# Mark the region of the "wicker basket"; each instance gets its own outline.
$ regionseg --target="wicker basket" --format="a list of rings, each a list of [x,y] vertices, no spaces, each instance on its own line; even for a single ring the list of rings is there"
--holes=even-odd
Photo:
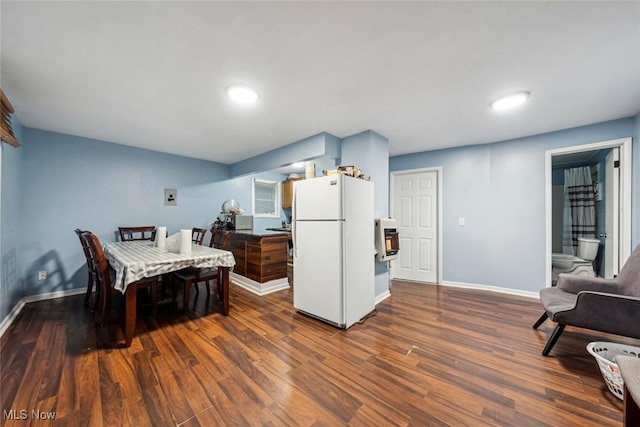
[[[618,366],[615,362],[615,357],[619,355],[631,356],[640,358],[640,347],[618,344],[610,342],[592,342],[587,345],[587,349],[590,354],[594,356],[599,366],[602,375],[609,390],[617,397],[622,400],[623,398],[623,388],[624,384],[619,372]]]

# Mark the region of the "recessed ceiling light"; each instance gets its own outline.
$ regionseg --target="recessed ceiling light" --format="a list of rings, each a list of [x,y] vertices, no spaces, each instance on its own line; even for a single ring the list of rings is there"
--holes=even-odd
[[[491,103],[491,107],[495,110],[503,110],[512,108],[522,104],[529,98],[530,92],[526,91],[522,91],[502,97],[498,99]]]
[[[233,84],[225,88],[227,96],[234,101],[240,103],[246,104],[250,104],[255,103],[259,99],[259,95],[257,91],[243,84]]]

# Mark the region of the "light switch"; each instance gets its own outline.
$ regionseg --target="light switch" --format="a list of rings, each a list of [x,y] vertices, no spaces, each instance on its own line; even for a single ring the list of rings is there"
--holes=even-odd
[[[177,206],[177,189],[165,189],[164,192],[165,199],[164,204],[167,206]]]
[[[460,226],[464,226],[465,224],[465,218],[461,217],[459,217],[458,220],[458,225]]]

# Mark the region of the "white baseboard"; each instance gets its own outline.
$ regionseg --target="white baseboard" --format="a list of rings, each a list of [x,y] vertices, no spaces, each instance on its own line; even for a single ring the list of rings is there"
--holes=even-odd
[[[86,293],[86,288],[77,288],[73,289],[48,293],[33,295],[24,297],[23,299],[25,303],[29,303],[39,301],[59,298],[64,297],[77,295]]]
[[[233,282],[235,284],[257,295],[262,296],[274,292],[290,288],[289,283],[287,278],[276,279],[265,283],[261,283],[240,275],[236,273],[230,272],[229,277]]]
[[[461,282],[448,282],[450,281],[441,283],[442,286],[446,286],[462,288],[490,291],[507,294],[526,297],[530,298],[539,299],[539,293],[535,292],[520,290],[509,288],[499,287],[488,285],[476,284]]]
[[[6,331],[13,322],[21,312],[25,305],[24,298],[22,298],[13,308],[5,318],[0,325],[0,337],[2,337]]]
[[[390,290],[387,290],[381,294],[377,296],[376,295],[375,302],[375,306],[389,297],[391,296]]]
[[[77,288],[68,290],[27,296],[20,299],[10,312],[0,324],[0,337],[2,336],[17,317],[27,303],[64,297],[86,293],[86,288]]]

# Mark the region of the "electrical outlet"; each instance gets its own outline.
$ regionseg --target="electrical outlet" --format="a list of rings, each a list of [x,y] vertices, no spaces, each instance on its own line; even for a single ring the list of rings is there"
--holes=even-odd
[[[45,271],[39,271],[38,274],[38,281],[42,281],[46,280],[47,274],[47,272]]]

